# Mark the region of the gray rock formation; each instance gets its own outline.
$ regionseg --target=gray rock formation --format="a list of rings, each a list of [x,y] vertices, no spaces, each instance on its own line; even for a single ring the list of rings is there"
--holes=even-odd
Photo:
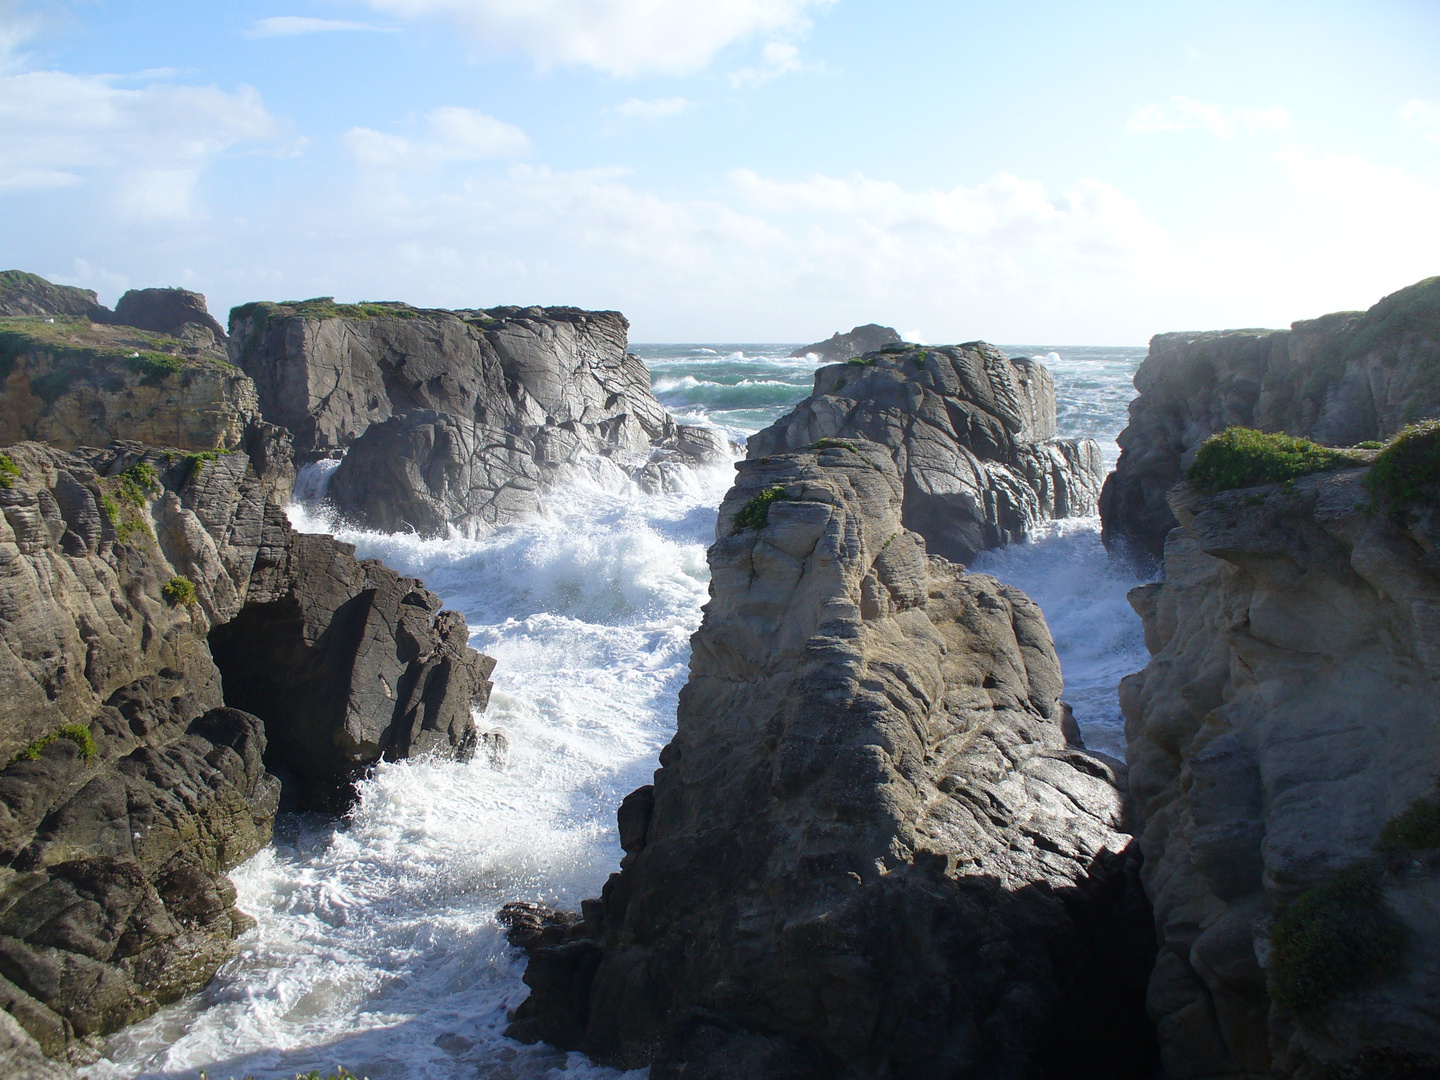
[[[1054,387],[1047,368],[1033,360],[1009,358],[985,342],[939,348],[899,345],[848,363],[818,369],[813,393],[790,413],[749,439],[747,456],[752,459],[807,449],[825,440],[866,439],[888,447],[904,482],[904,526],[923,535],[933,553],[966,564],[979,552],[1021,538],[1041,520],[1094,514],[1103,473],[1099,449],[1092,439],[1057,440]]]
[[[745,462],[722,508],[709,560],[713,581],[671,741],[653,783],[629,795],[619,809],[622,865],[580,920],[519,904],[501,915],[531,955],[525,978],[532,991],[508,1030],[519,1039],[548,1041],[622,1067],[650,1065],[653,1078],[1025,1077],[1150,1077],[1154,1052],[1141,1001],[1152,948],[1125,811],[1123,768],[1068,743],[1060,672],[1042,614],[1020,591],[926,555],[925,542],[902,524],[903,483],[885,446],[857,444]]]
[[[1253,330],[1157,335],[1134,379],[1139,396],[1131,402],[1129,424],[1119,437],[1122,454],[1102,493],[1100,507],[1106,546],[1141,558],[1160,559],[1166,534],[1177,524],[1165,501],[1166,492],[1183,477],[1202,441],[1229,426],[1243,426],[1307,437],[1325,445],[1349,446],[1362,441],[1386,439],[1411,422],[1440,415],[1440,383],[1433,374],[1440,364],[1440,278],[1431,278],[1383,299],[1367,312],[1344,312],[1294,324],[1290,331]]]
[[[1170,505],[1181,525],[1165,542],[1165,582],[1134,589],[1130,601],[1143,618],[1151,663],[1121,684],[1133,802],[1143,825],[1144,879],[1162,944],[1148,995],[1171,1080],[1414,1078],[1440,1076],[1440,864],[1434,852],[1414,852],[1380,870],[1382,906],[1405,926],[1407,939],[1398,970],[1370,985],[1348,985],[1322,1008],[1300,1010],[1282,1005],[1271,935],[1275,920],[1307,890],[1331,884],[1347,866],[1374,866],[1382,827],[1435,785],[1440,765],[1440,533],[1434,512],[1403,519],[1372,511],[1361,469],[1303,477],[1292,484],[1199,496],[1185,484],[1173,490]],[[1321,973],[1343,971],[1348,959],[1334,927],[1310,939]]]
[[[789,356],[797,358],[812,355],[827,363],[841,362],[877,351],[888,345],[900,343],[902,339],[898,332],[892,328],[873,323],[855,327],[848,333],[835,332],[829,339],[796,349]]]
[[[354,773],[379,759],[430,750],[466,755],[476,743],[470,708],[484,705],[492,662],[467,647],[464,623],[415,580],[354,556],[352,546],[295,532],[244,454],[191,455],[127,442],[71,454],[36,442],[5,447],[0,479],[0,763],[0,901],[0,1005],[50,1054],[84,1055],[86,1043],[206,984],[251,920],[234,909],[235,893],[223,873],[267,843],[284,776],[297,803],[334,807],[344,802]]]
[[[194,337],[203,342],[209,334],[209,341],[223,342],[227,339],[224,330],[210,314],[203,294],[179,288],[147,288],[127,291],[116,304],[112,321],[144,330],[180,337]]]
[[[98,302],[97,294],[93,291],[70,286],[56,285],[37,275],[17,270],[0,271],[0,317],[66,317],[108,322],[112,313]]]
[[[652,395],[644,363],[626,352],[627,321],[617,312],[587,312],[571,308],[496,308],[485,311],[420,310],[400,304],[337,305],[327,300],[288,304],[251,304],[231,312],[231,356],[255,379],[265,417],[294,431],[299,461],[350,452],[331,480],[329,495],[344,516],[368,527],[442,534],[451,529],[464,532],[539,509],[546,488],[562,482],[578,467],[608,469],[618,483],[632,477],[652,488],[664,486],[666,465],[726,461],[730,449],[715,432],[676,424]]]

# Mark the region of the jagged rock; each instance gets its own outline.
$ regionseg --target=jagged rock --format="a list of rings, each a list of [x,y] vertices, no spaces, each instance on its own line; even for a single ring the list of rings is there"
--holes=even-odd
[[[1093,514],[1103,473],[1099,448],[1092,439],[1057,440],[1054,388],[1049,372],[1035,360],[1009,358],[984,342],[938,348],[900,345],[855,361],[818,369],[813,393],[790,413],[749,439],[747,456],[752,459],[810,448],[825,440],[867,439],[888,447],[904,482],[904,525],[924,536],[933,553],[967,564],[977,552],[1021,538],[1041,520]]]
[[[1374,985],[1356,987],[1317,1011],[1296,1013],[1275,999],[1270,932],[1274,919],[1305,890],[1327,884],[1347,865],[1374,862],[1382,825],[1433,788],[1440,769],[1440,578],[1433,518],[1372,513],[1363,469],[1313,475],[1282,485],[1201,496],[1186,484],[1174,489],[1170,504],[1181,524],[1165,542],[1164,581],[1131,591],[1131,602],[1144,621],[1150,664],[1122,682],[1132,799],[1143,825],[1144,877],[1162,945],[1148,993],[1170,1080],[1435,1076],[1440,1035],[1440,865],[1433,853],[1408,856],[1382,876],[1384,904],[1409,930],[1400,971]]]
[[[886,446],[856,444],[745,462],[720,510],[716,542],[708,554],[713,582],[671,741],[652,785],[629,795],[619,812],[622,866],[573,926],[534,910],[504,916],[529,948],[529,999],[515,1012],[509,1033],[528,1042],[542,1039],[621,1067],[651,1066],[653,1076],[727,1078],[911,1076],[1149,1078],[1155,1053],[1141,998],[1153,950],[1122,793],[1123,767],[1066,744],[1059,669],[1041,611],[1018,590],[927,555],[924,542],[901,523],[904,486]],[[755,498],[778,489],[762,524]]]
[[[854,327],[849,333],[836,332],[829,339],[796,349],[789,356],[797,358],[812,355],[827,363],[843,362],[881,349],[888,345],[901,343],[902,339],[898,332],[892,328],[872,323]]]
[[[1440,415],[1440,387],[1433,375],[1440,358],[1440,278],[1431,278],[1387,297],[1366,312],[1343,312],[1293,324],[1290,331],[1250,330],[1156,335],[1134,381],[1139,396],[1131,402],[1129,423],[1118,439],[1122,453],[1100,499],[1104,541],[1109,549],[1158,561],[1167,535],[1177,524],[1165,501],[1167,491],[1182,479],[1202,441],[1229,426],[1243,426],[1307,437],[1325,445],[1349,446],[1362,441],[1387,439],[1411,422]]]
[[[226,335],[222,327],[210,314],[203,294],[180,288],[148,288],[127,291],[116,304],[112,321],[141,329],[178,337],[192,336],[199,342],[215,342],[225,342]],[[186,331],[186,326],[196,328]]]
[[[512,519],[540,508],[545,489],[565,481],[578,469],[599,469],[619,484],[633,476],[648,487],[663,486],[665,463],[729,460],[729,446],[713,433],[676,424],[651,393],[649,375],[641,360],[625,352],[628,323],[618,312],[587,312],[572,308],[496,308],[485,311],[421,310],[401,304],[336,305],[328,300],[295,304],[250,304],[231,312],[231,355],[256,380],[265,417],[294,431],[300,461],[350,451],[330,481],[329,496],[344,516],[366,527],[441,535]]]
[[[98,302],[97,294],[93,291],[70,286],[56,285],[37,275],[17,270],[0,271],[0,317],[65,317],[85,319],[100,323],[108,322],[112,313]]]
[[[475,745],[471,705],[484,705],[492,662],[466,647],[466,626],[417,581],[355,556],[352,546],[294,531],[244,453],[199,457],[129,442],[70,454],[36,442],[3,449],[16,471],[0,481],[0,758],[0,877],[0,1004],[51,1054],[73,1054],[85,1039],[113,1031],[206,984],[252,920],[234,908],[235,892],[223,873],[268,843],[283,775],[299,805],[339,806],[356,771],[378,760],[429,750],[464,755]]]

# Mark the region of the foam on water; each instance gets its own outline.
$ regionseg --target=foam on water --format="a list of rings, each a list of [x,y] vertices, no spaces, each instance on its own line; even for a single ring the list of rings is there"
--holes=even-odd
[[[331,531],[402,572],[420,577],[469,623],[472,645],[498,659],[490,708],[476,719],[482,731],[504,730],[511,746],[506,766],[422,760],[380,765],[359,787],[359,801],[345,821],[282,814],[274,845],[233,872],[241,907],[260,921],[208,989],[110,1038],[107,1059],[84,1071],[93,1080],[193,1079],[201,1067],[213,1078],[285,1075],[342,1064],[375,1080],[614,1078],[620,1074],[544,1047],[521,1047],[503,1038],[507,1010],[524,999],[523,962],[506,944],[493,912],[509,899],[537,899],[570,907],[598,891],[621,857],[614,815],[621,797],[649,779],[669,736],[709,581],[704,552],[712,540],[716,508],[733,475],[729,467],[687,475],[679,493],[650,497],[602,470],[578,470],[569,488],[548,498],[549,513],[469,539],[431,540],[342,529],[317,509],[334,463],[302,469],[291,520],[305,531]],[[1123,601],[1129,580],[1106,562],[1094,519],[1052,524],[1029,543],[982,556],[975,566],[1025,588],[1044,608],[1065,668],[1068,694],[1092,746],[1114,752],[1122,748],[1113,697],[1118,677],[1144,664],[1138,624]],[[657,396],[684,421],[714,424],[741,438],[776,419],[811,390],[816,361],[788,356],[791,345],[635,346],[652,370]],[[1095,436],[1111,463],[1140,350],[1057,350],[1047,361],[1056,375],[1062,434]]]

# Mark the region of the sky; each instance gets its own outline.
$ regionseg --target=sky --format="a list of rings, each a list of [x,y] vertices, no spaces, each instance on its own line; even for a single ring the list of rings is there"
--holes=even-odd
[[[214,0],[0,0],[0,265],[95,289],[111,305],[126,288],[176,284],[206,293],[215,312],[255,299],[398,299],[425,306],[569,305],[625,311],[634,341],[810,341],[870,320],[896,326],[911,340],[1136,345],[1160,331],[1285,325],[1334,310],[1359,309],[1440,269],[1440,3],[1433,0],[1249,2],[875,0]]]

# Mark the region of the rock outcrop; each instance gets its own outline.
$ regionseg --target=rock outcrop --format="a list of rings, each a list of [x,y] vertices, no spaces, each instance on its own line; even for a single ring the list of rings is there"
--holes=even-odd
[[[0,467],[0,725],[0,865],[0,1005],[50,1054],[84,1055],[86,1043],[202,986],[235,950],[234,937],[249,926],[223,873],[267,843],[284,778],[299,805],[337,806],[356,771],[377,760],[427,750],[466,754],[476,743],[470,708],[484,705],[492,662],[467,648],[464,622],[421,586],[372,561],[356,561],[351,545],[295,532],[244,453],[201,455],[128,443],[70,453],[35,442],[5,447]]]
[[[1440,278],[1431,278],[1387,297],[1366,312],[1345,312],[1293,324],[1289,331],[1253,330],[1156,335],[1134,381],[1139,396],[1131,402],[1129,424],[1118,439],[1122,454],[1101,495],[1100,508],[1106,546],[1141,558],[1160,559],[1166,534],[1178,524],[1165,502],[1166,491],[1181,480],[1201,442],[1227,427],[1242,426],[1306,437],[1325,445],[1346,446],[1369,440],[1385,440],[1409,423],[1440,415]]]
[[[204,295],[188,290],[172,287],[129,290],[117,302],[112,321],[140,329],[187,339],[194,338],[198,343],[226,341],[226,333],[209,312]]]
[[[0,317],[63,317],[85,319],[100,323],[108,322],[113,313],[98,302],[97,294],[93,291],[70,286],[56,285],[37,275],[19,270],[0,271]]]
[[[265,417],[295,432],[298,461],[348,453],[330,482],[329,495],[343,516],[367,527],[441,535],[450,530],[465,532],[539,509],[545,489],[566,480],[578,469],[608,471],[618,483],[632,477],[650,487],[664,486],[667,464],[726,461],[730,447],[712,430],[678,425],[654,398],[643,362],[626,352],[628,324],[621,314],[564,308],[501,308],[453,311],[415,309],[403,304],[338,305],[326,300],[289,304],[250,304],[231,312],[231,356],[255,379]]]
[[[1384,827],[1434,788],[1440,767],[1440,525],[1434,510],[1399,515],[1375,507],[1361,468],[1306,476],[1290,484],[1200,495],[1187,484],[1173,489],[1169,505],[1180,524],[1164,544],[1165,581],[1133,590],[1130,601],[1143,618],[1151,663],[1122,683],[1132,798],[1143,827],[1144,879],[1162,944],[1148,995],[1171,1080],[1418,1078],[1440,1074],[1440,852],[1377,852]],[[1345,937],[1367,920],[1390,929],[1361,946]],[[1360,978],[1383,960],[1385,940],[1397,951],[1391,968]],[[1340,880],[1351,881],[1351,909],[1332,897]],[[1420,843],[1440,845],[1440,815]],[[1337,905],[1325,919],[1303,915],[1326,902]],[[1283,956],[1277,935],[1287,919],[1292,937]]]
[[[675,737],[662,753],[654,784],[633,792],[619,808],[622,866],[578,920],[520,904],[504,911],[513,939],[528,946],[531,996],[514,1014],[511,1034],[575,1049],[622,1068],[649,1065],[654,1079],[907,1076],[1149,1078],[1155,1063],[1141,996],[1153,951],[1125,809],[1123,768],[1069,742],[1060,672],[1042,614],[1020,591],[927,555],[925,542],[901,523],[904,486],[887,447],[860,442],[740,463],[738,481],[721,506],[711,563],[711,599],[693,643],[690,678],[681,694]]]
[[[747,457],[754,459],[812,448],[824,440],[866,439],[888,447],[904,483],[904,526],[924,536],[933,553],[966,564],[979,552],[1021,538],[1041,520],[1093,514],[1103,475],[1099,448],[1092,439],[1057,439],[1054,386],[1047,368],[1032,359],[1012,359],[984,342],[939,348],[899,345],[848,363],[819,368],[813,393],[790,413],[749,439]]]
[[[854,327],[849,333],[836,332],[829,339],[796,349],[789,355],[796,358],[812,355],[827,363],[843,362],[881,349],[888,345],[901,343],[901,336],[895,329],[872,323]]]

